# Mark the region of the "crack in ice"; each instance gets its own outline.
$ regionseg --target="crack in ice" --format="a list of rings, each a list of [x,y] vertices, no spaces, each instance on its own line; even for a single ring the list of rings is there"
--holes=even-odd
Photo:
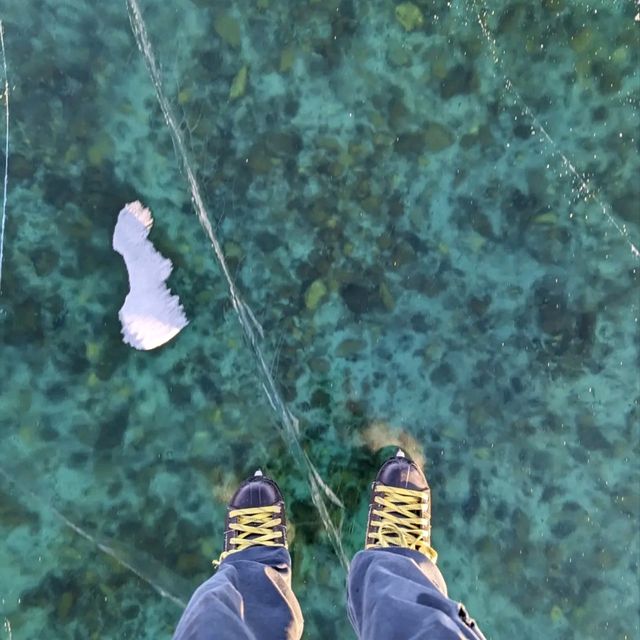
[[[321,479],[320,475],[302,447],[299,437],[298,420],[291,412],[280,395],[270,369],[265,360],[259,341],[264,339],[264,333],[252,310],[243,300],[230,273],[220,244],[213,230],[201,193],[200,187],[191,165],[183,137],[180,132],[179,124],[172,107],[163,91],[160,72],[147,32],[146,26],[137,0],[126,0],[131,27],[138,47],[143,57],[154,87],[159,105],[171,136],[174,147],[187,178],[193,204],[200,223],[211,244],[218,263],[226,280],[230,298],[246,340],[258,367],[263,388],[270,404],[279,417],[285,440],[290,446],[294,458],[307,472],[313,502],[320,516],[333,547],[345,569],[349,565],[342,546],[340,533],[331,519],[322,494],[343,509],[342,503]]]
[[[499,54],[496,40],[493,36],[487,22],[488,9],[483,6],[481,13],[476,0],[471,0],[481,30],[488,43],[494,64],[501,72],[507,90],[513,94],[525,114],[529,117],[533,124],[541,133],[550,146],[553,153],[559,156],[565,168],[572,174],[579,184],[579,191],[585,194],[584,198],[589,197],[599,206],[600,210],[628,245],[634,257],[640,258],[640,252],[636,245],[629,238],[629,231],[616,220],[609,210],[610,207],[601,200],[596,189],[591,186],[586,178],[578,170],[575,165],[561,149],[542,124],[534,112],[525,101],[504,69],[504,65]]]
[[[6,211],[8,188],[9,141],[9,88],[4,39],[4,27],[2,21],[0,21],[0,49],[2,57],[4,80],[4,94],[3,94],[5,106],[5,141],[4,152],[5,156],[3,186],[2,212],[0,226],[0,294],[2,290],[2,271],[4,251],[4,241],[6,217]]]
[[[29,489],[20,477],[18,469],[7,470],[0,466],[0,474],[10,486],[14,487],[18,494],[25,496],[27,508],[32,508],[35,504],[40,511],[49,512],[57,520],[93,545],[100,551],[113,559],[120,565],[133,573],[150,586],[159,594],[184,609],[186,605],[186,600],[172,592],[181,581],[179,578],[150,556],[136,549],[128,549],[122,544],[91,533],[71,520],[34,490]],[[184,584],[182,588],[186,591],[188,585]]]

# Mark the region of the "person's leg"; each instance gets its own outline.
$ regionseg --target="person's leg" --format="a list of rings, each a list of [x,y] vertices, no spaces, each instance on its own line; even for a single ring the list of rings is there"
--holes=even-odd
[[[348,601],[349,617],[360,640],[484,640],[483,634],[461,604],[448,598],[446,583],[435,563],[437,555],[430,545],[430,489],[422,471],[400,451],[382,466],[373,486],[367,533],[366,548],[355,556],[351,564],[348,582]]]
[[[461,604],[448,598],[445,582],[439,570],[424,554],[407,549],[394,548],[384,549],[361,550],[353,559],[349,574],[349,613],[352,624],[361,640],[435,640],[484,639],[482,633]]]
[[[175,630],[174,640],[298,640],[302,637],[303,620],[300,608],[291,588],[291,561],[286,545],[286,525],[283,500],[277,485],[272,481],[257,473],[240,487],[230,502],[227,517],[224,549],[218,571],[195,591]]]

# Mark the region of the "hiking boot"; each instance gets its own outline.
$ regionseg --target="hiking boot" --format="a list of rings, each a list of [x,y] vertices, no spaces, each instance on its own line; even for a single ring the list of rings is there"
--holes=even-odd
[[[395,547],[415,550],[422,553],[435,563],[437,559],[437,553],[431,546],[431,508],[430,489],[423,471],[399,449],[395,456],[387,460],[380,469],[372,486],[371,498],[369,510],[365,548]]]
[[[228,555],[256,546],[281,547],[287,548],[285,508],[283,497],[276,483],[263,475],[258,469],[253,476],[242,483],[230,500],[225,521],[224,549],[218,560],[213,563],[217,567]]]

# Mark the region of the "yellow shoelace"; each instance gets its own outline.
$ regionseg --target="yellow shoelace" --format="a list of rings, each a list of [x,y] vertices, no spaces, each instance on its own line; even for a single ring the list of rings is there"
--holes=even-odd
[[[286,541],[281,530],[274,529],[283,523],[280,518],[275,516],[280,513],[280,505],[269,506],[232,510],[229,514],[229,518],[237,518],[236,522],[230,523],[229,528],[237,533],[229,542],[237,548],[222,553],[218,559],[213,561],[213,565],[217,566],[229,555],[256,545],[275,547],[286,546]]]
[[[418,551],[426,555],[434,564],[437,559],[437,553],[430,545],[430,520],[428,514],[428,496],[426,492],[381,485],[375,491],[384,495],[376,495],[372,515],[378,516],[380,520],[374,521],[372,526],[378,529],[369,534],[368,538],[374,541],[365,545],[367,549],[375,547],[403,547]]]

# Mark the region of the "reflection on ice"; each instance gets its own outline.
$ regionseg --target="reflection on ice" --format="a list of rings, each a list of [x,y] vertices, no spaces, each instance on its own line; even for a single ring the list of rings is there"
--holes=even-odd
[[[155,249],[147,237],[153,224],[151,212],[137,201],[128,204],[120,211],[113,236],[113,248],[123,256],[128,272],[130,290],[118,315],[121,321],[124,342],[139,350],[151,350],[164,344],[177,335],[188,323],[178,296],[172,296],[165,283],[171,273],[172,267],[171,261],[160,255]]]

